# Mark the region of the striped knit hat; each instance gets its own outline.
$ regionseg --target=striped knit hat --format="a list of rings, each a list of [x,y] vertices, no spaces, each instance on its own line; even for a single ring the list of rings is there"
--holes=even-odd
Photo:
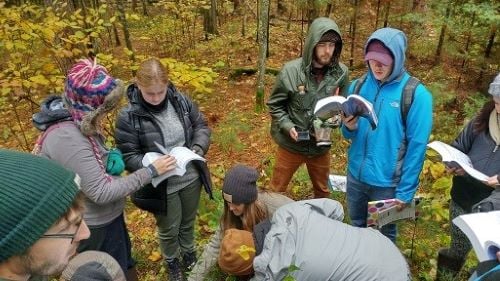
[[[82,59],[72,66],[67,75],[64,94],[64,100],[75,122],[86,136],[93,135],[96,131],[96,124],[99,116],[107,113],[115,108],[119,103],[120,99],[123,95],[123,82],[110,76],[105,67],[101,65],[97,64],[96,60],[86,59]]]
[[[21,254],[34,244],[70,207],[79,191],[79,179],[74,173],[67,170],[47,159],[30,154],[10,150],[0,149],[0,264],[11,257]]]

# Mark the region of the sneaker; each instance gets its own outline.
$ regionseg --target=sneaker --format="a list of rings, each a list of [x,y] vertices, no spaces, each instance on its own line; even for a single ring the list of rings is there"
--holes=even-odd
[[[191,253],[186,253],[183,255],[183,259],[182,263],[184,271],[187,272],[191,271],[195,265],[197,261],[196,252],[189,252]]]
[[[172,281],[184,281],[183,273],[182,272],[180,263],[178,258],[174,258],[173,260],[167,260],[167,264],[169,271],[169,280]]]

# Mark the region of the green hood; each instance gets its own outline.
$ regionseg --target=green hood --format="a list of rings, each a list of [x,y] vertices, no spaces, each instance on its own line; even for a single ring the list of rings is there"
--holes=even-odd
[[[332,30],[338,34],[342,39],[340,31],[336,23],[332,20],[325,17],[321,17],[314,20],[310,26],[307,37],[305,43],[302,59],[302,69],[310,69],[313,60],[313,56],[314,48],[321,38],[323,34],[331,30]],[[332,64],[338,63],[342,48],[342,40],[336,43],[335,49],[332,60]]]

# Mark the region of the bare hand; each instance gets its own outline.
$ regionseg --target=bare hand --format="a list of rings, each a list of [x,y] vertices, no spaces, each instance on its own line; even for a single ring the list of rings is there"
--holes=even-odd
[[[496,186],[500,184],[498,181],[498,176],[496,175],[493,176],[488,178],[485,182],[485,184],[489,185],[490,186]]]
[[[446,171],[451,174],[462,176],[463,176],[467,173],[460,167],[454,167],[444,166],[446,167]]]
[[[353,131],[357,129],[358,116],[344,116],[342,113],[342,119],[343,123],[347,128],[348,130]]]
[[[398,199],[396,199],[396,206],[397,206],[396,208],[398,212],[401,211],[409,205],[409,204],[402,201]]]
[[[295,128],[296,127],[292,127],[289,132],[290,137],[294,140],[297,141],[298,137],[298,134]]]
[[[167,155],[163,155],[154,161],[152,164],[155,168],[158,173],[158,175],[161,175],[171,170],[175,169],[176,165],[176,160],[173,156]]]

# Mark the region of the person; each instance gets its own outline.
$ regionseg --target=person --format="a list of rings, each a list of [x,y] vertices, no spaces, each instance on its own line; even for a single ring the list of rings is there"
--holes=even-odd
[[[57,275],[62,271],[76,251],[79,244],[91,234],[83,218],[84,205],[79,183],[81,178],[50,160],[30,154],[0,148],[0,177],[2,181],[0,188],[0,249],[0,280],[24,281],[37,276],[44,276]]]
[[[330,164],[329,145],[324,145],[323,138],[316,139],[310,132],[313,128],[313,108],[319,99],[340,93],[344,94],[348,84],[348,68],[339,61],[342,48],[342,41],[340,31],[336,23],[332,19],[320,17],[314,20],[309,29],[305,43],[302,57],[286,63],[281,70],[276,80],[274,87],[267,103],[272,120],[271,129],[271,136],[278,145],[275,164],[270,185],[275,192],[285,192],[292,177],[301,164],[305,163],[312,182],[315,198],[328,197],[330,193],[327,186]]]
[[[202,281],[217,262],[220,246],[224,231],[231,228],[241,229],[251,231],[261,221],[273,215],[277,208],[286,204],[293,202],[293,200],[283,195],[265,190],[257,187],[258,173],[256,169],[242,164],[237,164],[226,172],[222,188],[222,192],[224,201],[224,208],[219,227],[206,246],[202,255],[189,275],[187,280],[194,281]]]
[[[127,94],[130,105],[121,111],[117,119],[115,137],[117,146],[123,153],[127,170],[132,172],[143,168],[142,161],[145,154],[149,152],[161,152],[155,143],[161,144],[168,150],[180,146],[188,147],[201,156],[205,155],[209,148],[211,131],[203,115],[192,101],[178,90],[168,78],[168,71],[158,59],[150,58],[141,63],[136,73],[135,82],[128,87]],[[168,268],[170,280],[182,280],[184,271],[189,271],[196,261],[196,255],[194,239],[194,225],[201,192],[201,184],[212,198],[210,176],[207,164],[201,161],[191,161],[186,167],[186,173],[181,176],[173,176],[164,181],[156,188],[150,185],[133,194],[132,200],[137,206],[153,213],[156,220],[160,247]]]
[[[129,280],[137,280],[134,262],[131,256],[131,245],[123,214],[126,196],[137,190],[142,186],[150,183],[154,175],[164,173],[175,168],[175,159],[165,156],[157,160],[148,167],[139,170],[125,177],[118,177],[125,168],[119,151],[108,149],[105,145],[105,140],[101,132],[101,123],[106,113],[116,108],[123,93],[122,82],[110,76],[106,69],[91,59],[83,59],[74,64],[69,71],[66,79],[63,97],[65,108],[70,113],[72,121],[53,124],[46,129],[37,143],[39,155],[53,160],[76,173],[81,177],[81,189],[85,196],[85,209],[84,218],[91,231],[91,237],[80,244],[78,251],[95,250],[106,252],[116,259]],[[60,106],[54,106],[59,102],[55,100],[49,104],[54,103],[53,110],[61,110]],[[50,122],[51,118],[47,118],[45,122]],[[47,114],[42,116],[51,116]]]
[[[490,176],[486,182],[481,182],[466,174],[461,168],[449,167],[448,170],[454,174],[451,192],[451,198],[449,207],[450,223],[455,217],[465,214],[471,213],[473,205],[490,196],[499,183],[500,167],[500,152],[498,148],[500,144],[500,73],[490,85],[488,92],[492,98],[486,102],[477,115],[465,127],[451,145],[457,149],[468,155],[474,168],[486,175]],[[439,280],[445,276],[456,276],[462,268],[466,258],[472,247],[466,235],[454,224],[450,224],[450,232],[451,240],[448,248],[440,249],[438,253],[438,262],[437,279]]]
[[[426,147],[432,128],[432,95],[420,82],[413,93],[413,100],[407,116],[402,116],[401,108],[404,102],[402,98],[404,88],[410,77],[404,66],[407,41],[405,34],[400,30],[392,28],[382,28],[377,30],[369,37],[365,46],[364,57],[368,67],[364,82],[359,89],[359,95],[372,103],[378,118],[378,126],[373,130],[367,118],[360,118],[356,116],[345,116],[343,121],[342,134],[351,142],[348,152],[347,183],[347,198],[348,212],[353,226],[366,227],[367,213],[367,202],[372,201],[396,198],[399,210],[412,201],[419,184],[419,176],[424,162]],[[389,224],[381,228],[382,233],[395,242],[396,236],[396,224]],[[357,81],[353,81],[349,89],[349,94],[353,94]]]
[[[61,274],[60,280],[67,281],[126,281],[125,276],[120,266],[116,260],[108,254],[104,252],[94,251],[85,251],[72,258]]]
[[[341,280],[345,281],[354,280],[382,280],[407,281],[412,279],[405,259],[395,245],[378,231],[371,228],[358,228],[341,222],[344,216],[342,206],[339,202],[325,198],[294,202],[278,208],[271,220],[262,222],[254,228],[253,233],[245,230],[232,229],[226,230],[222,243],[218,262],[222,270],[230,274],[248,276],[255,275],[249,280],[285,280],[287,275],[296,280]]]

